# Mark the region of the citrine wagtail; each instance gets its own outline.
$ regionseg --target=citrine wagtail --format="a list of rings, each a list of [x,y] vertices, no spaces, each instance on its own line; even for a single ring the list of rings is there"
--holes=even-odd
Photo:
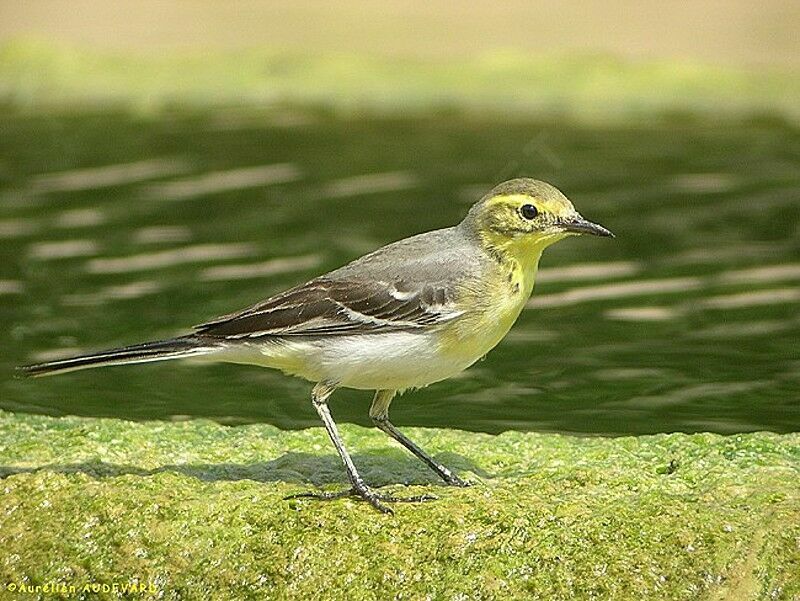
[[[423,500],[430,497],[397,498],[374,491],[363,480],[342,442],[326,401],[337,388],[376,390],[369,414],[376,426],[407,448],[449,485],[464,486],[468,484],[409,440],[389,421],[388,410],[393,397],[404,390],[423,387],[453,376],[475,363],[503,339],[521,312],[531,294],[541,254],[546,247],[572,234],[613,235],[606,228],[584,219],[557,188],[535,179],[519,178],[498,185],[474,205],[459,225],[418,235],[387,245],[338,269],[246,308],[196,326],[192,334],[19,368],[25,375],[40,376],[92,367],[185,358],[251,364],[273,368],[313,382],[312,402],[346,468],[351,488],[341,493],[304,493],[300,495],[327,498],[356,495],[384,513],[392,513],[384,501]]]

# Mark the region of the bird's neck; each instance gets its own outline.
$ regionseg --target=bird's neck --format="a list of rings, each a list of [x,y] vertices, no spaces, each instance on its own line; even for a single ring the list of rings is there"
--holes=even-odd
[[[486,253],[496,261],[504,273],[508,274],[509,283],[513,286],[519,286],[525,296],[529,296],[532,290],[540,258],[544,249],[559,240],[561,236],[551,236],[535,238],[527,236],[515,238],[510,238],[506,236],[496,236],[490,233],[481,236],[481,245]]]
[[[503,284],[508,286],[508,290],[522,302],[529,297],[532,291],[542,249],[529,249],[531,252],[519,252],[522,250],[505,243],[498,243],[490,238],[484,237],[482,244],[483,249],[497,265]]]

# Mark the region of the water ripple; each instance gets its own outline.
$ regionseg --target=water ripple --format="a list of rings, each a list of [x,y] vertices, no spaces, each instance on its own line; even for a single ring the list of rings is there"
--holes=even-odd
[[[144,192],[145,196],[152,199],[183,200],[191,199],[202,196],[237,190],[264,186],[295,181],[301,178],[301,173],[298,167],[292,164],[285,163],[262,166],[248,167],[208,173],[199,176],[148,186]]]
[[[668,264],[681,265],[715,264],[727,261],[736,261],[746,257],[755,260],[777,256],[788,247],[785,243],[767,242],[759,242],[761,243],[742,244],[706,247],[690,249],[676,253],[668,260]]]
[[[0,280],[0,295],[6,295],[19,294],[23,292],[24,288],[22,282],[14,280]]]
[[[724,272],[719,277],[720,281],[726,283],[760,283],[780,281],[800,279],[800,263],[790,263],[784,264],[774,265]]]
[[[109,286],[102,289],[97,292],[85,294],[72,294],[62,297],[62,304],[72,306],[88,306],[101,305],[108,301],[115,300],[133,299],[148,295],[153,294],[161,290],[163,286],[157,282],[150,280],[143,280],[116,286]]]
[[[24,237],[36,233],[40,227],[38,222],[33,219],[20,218],[18,219],[8,219],[0,220],[0,239],[8,239]]]
[[[142,244],[154,244],[167,242],[172,243],[191,241],[192,235],[190,228],[183,226],[152,226],[138,229],[133,234],[132,238],[135,243]]]
[[[759,320],[739,323],[727,323],[694,330],[686,335],[691,338],[714,339],[739,338],[748,338],[756,336],[765,336],[777,334],[790,330],[797,326],[797,321],[787,320],[788,321],[770,320]]]
[[[703,307],[714,309],[726,309],[758,306],[796,302],[800,301],[800,288],[779,288],[734,294],[714,296],[703,299],[697,302]]]
[[[732,189],[737,185],[738,181],[733,175],[726,173],[701,173],[697,174],[684,174],[673,176],[671,184],[672,189],[682,192],[687,192],[696,194],[713,193],[718,193],[728,191]]]
[[[655,395],[648,395],[638,396],[625,400],[608,403],[607,406],[619,406],[648,408],[667,407],[683,404],[683,403],[700,401],[707,398],[724,398],[730,395],[745,393],[770,386],[773,382],[767,381],[753,381],[731,382],[717,381],[692,384],[667,392]]]
[[[631,321],[638,322],[649,321],[653,322],[662,321],[667,321],[678,317],[684,313],[679,308],[660,306],[641,306],[637,307],[628,307],[608,310],[604,314],[605,318],[620,321]]]
[[[680,318],[690,313],[705,309],[719,310],[748,308],[760,306],[776,305],[800,302],[800,288],[779,288],[740,293],[725,294],[696,299],[671,306],[642,306],[611,309],[604,312],[604,317],[611,320],[640,322],[651,321],[666,321]],[[704,330],[693,331],[689,336],[732,336],[757,335],[782,331],[791,328],[792,320],[783,322],[753,322],[749,324],[725,324]],[[780,328],[777,323],[783,324]]]
[[[375,173],[349,177],[329,182],[325,187],[324,196],[336,198],[409,189],[418,186],[418,180],[413,174],[408,172],[397,171],[395,172]]]
[[[38,193],[79,191],[118,186],[157,178],[178,175],[191,169],[189,163],[182,159],[170,157],[135,162],[44,174],[34,178],[31,183],[31,190]]]
[[[58,215],[54,221],[54,225],[59,228],[70,229],[75,228],[88,227],[100,225],[106,222],[106,214],[97,208],[88,208],[86,209],[78,209],[65,211]]]
[[[683,292],[700,288],[703,282],[702,278],[696,277],[678,277],[672,278],[634,281],[583,287],[571,289],[564,292],[538,296],[534,295],[528,303],[526,308],[537,308],[566,306],[591,301],[676,292]]]
[[[276,258],[264,262],[249,264],[239,264],[210,267],[201,272],[200,278],[209,281],[248,279],[266,277],[283,273],[289,273],[317,267],[322,263],[322,255],[315,254],[297,257]]]
[[[158,252],[111,258],[96,258],[87,263],[86,270],[91,273],[120,273],[149,270],[191,263],[210,262],[227,259],[249,256],[255,253],[255,247],[250,244],[240,243],[236,244],[203,244],[172,249]]]
[[[567,265],[562,267],[544,268],[539,270],[536,278],[538,282],[554,282],[584,280],[599,280],[636,275],[641,271],[641,264],[631,261],[616,261],[614,262],[599,262]]]
[[[81,239],[71,240],[43,242],[31,244],[28,249],[28,256],[33,259],[40,260],[45,260],[69,258],[90,256],[98,254],[99,250],[99,245],[94,240]]]

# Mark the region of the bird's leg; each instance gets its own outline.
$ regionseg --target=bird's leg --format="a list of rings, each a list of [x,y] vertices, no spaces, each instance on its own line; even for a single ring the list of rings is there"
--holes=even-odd
[[[388,419],[388,409],[391,401],[397,392],[393,390],[377,390],[369,414],[374,424],[380,429],[401,444],[422,461],[444,481],[449,485],[461,487],[471,486],[470,482],[461,479],[446,467],[435,460],[397,429]]]
[[[359,474],[349,454],[346,449],[327,405],[328,400],[336,387],[325,383],[319,383],[314,388],[312,394],[312,402],[324,424],[325,428],[339,455],[345,467],[352,487],[347,490],[338,492],[302,493],[286,497],[287,499],[308,497],[326,500],[335,499],[350,496],[356,496],[366,501],[381,513],[393,514],[392,510],[380,502],[414,502],[430,500],[436,497],[424,495],[414,497],[400,498],[378,493],[369,488]]]

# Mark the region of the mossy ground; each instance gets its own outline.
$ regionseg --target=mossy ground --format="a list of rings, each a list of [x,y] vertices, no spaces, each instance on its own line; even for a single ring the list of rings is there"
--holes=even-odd
[[[342,433],[367,481],[402,495],[434,492],[440,499],[422,504],[396,504],[394,517],[383,516],[359,501],[283,501],[284,496],[318,486],[336,488],[346,484],[343,472],[322,429],[287,432],[263,424],[228,428],[211,422],[137,423],[108,419],[57,418],[0,412],[0,502],[1,596],[37,599],[37,594],[14,592],[8,586],[58,584],[77,587],[79,592],[38,594],[38,598],[78,598],[83,585],[149,583],[148,591],[132,594],[116,590],[83,593],[83,598],[276,599],[800,599],[800,435],[749,434],[732,436],[675,434],[611,439],[513,432],[497,436],[457,431],[409,429],[408,433],[440,459],[477,483],[469,489],[445,489],[417,462],[377,431],[344,424]]]

